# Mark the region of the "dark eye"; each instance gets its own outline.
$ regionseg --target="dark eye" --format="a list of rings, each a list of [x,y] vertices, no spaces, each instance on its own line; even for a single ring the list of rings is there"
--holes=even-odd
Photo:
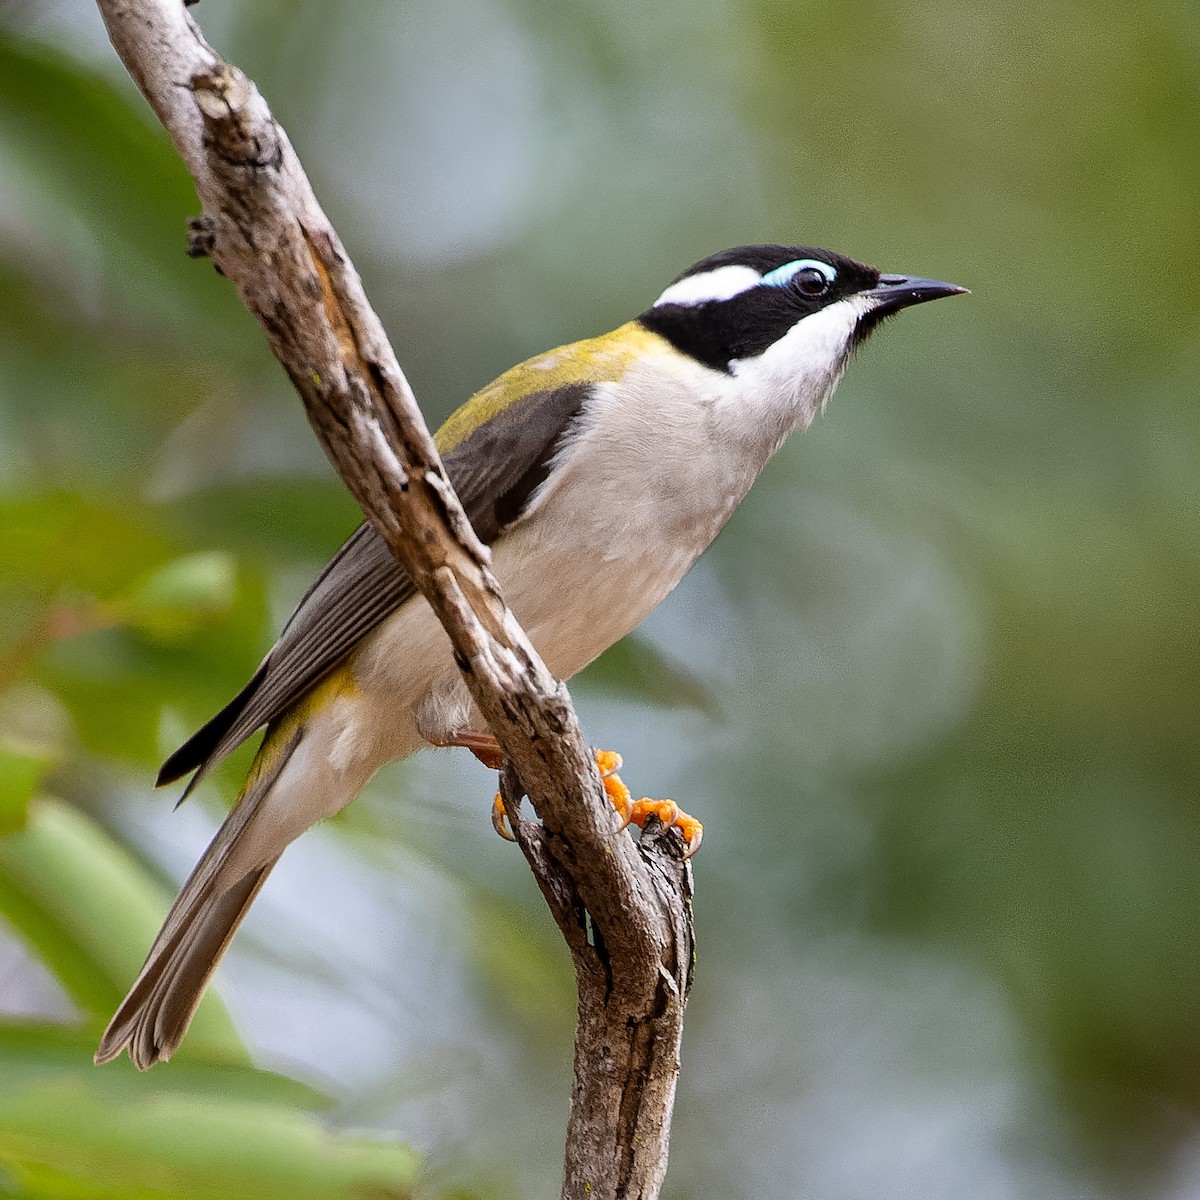
[[[805,296],[816,297],[822,295],[828,291],[830,283],[826,275],[815,267],[806,267],[797,272],[794,278],[795,285]]]

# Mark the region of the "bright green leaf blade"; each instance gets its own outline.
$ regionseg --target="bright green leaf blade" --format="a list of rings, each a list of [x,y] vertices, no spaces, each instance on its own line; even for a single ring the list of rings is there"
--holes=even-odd
[[[54,761],[54,755],[48,748],[31,745],[0,733],[0,837],[16,832],[24,826],[30,799]]]
[[[185,1055],[174,1057],[169,1065],[148,1073],[138,1072],[125,1057],[99,1068],[92,1062],[95,1046],[91,1029],[27,1020],[0,1020],[0,1103],[8,1102],[31,1087],[83,1078],[92,1092],[110,1102],[121,1104],[151,1095],[169,1094],[190,1095],[214,1099],[235,1097],[241,1100],[283,1105],[310,1111],[326,1110],[332,1101],[314,1088],[281,1075],[242,1064],[208,1061]]]
[[[169,543],[154,526],[154,521],[136,502],[88,500],[68,491],[25,492],[0,498],[0,525],[4,530],[4,591],[31,590],[45,597],[66,588],[102,597],[123,586],[135,573],[146,571],[162,562],[169,551]]]
[[[251,1068],[176,1064],[140,1075],[127,1063],[94,1068],[79,1034],[40,1027],[0,1026],[0,1167],[22,1195],[30,1198],[93,1197],[97,1200],[249,1200],[322,1200],[409,1197],[417,1169],[417,1155],[404,1145],[331,1134],[310,1111],[325,1104],[322,1097],[293,1082]]]
[[[168,897],[137,862],[83,814],[58,801],[45,798],[32,806],[26,829],[0,840],[0,913],[54,974],[74,1001],[85,1013],[107,1019],[135,977],[168,906]],[[245,1052],[223,1007],[211,992],[201,1002],[184,1051],[227,1061],[244,1060]]]

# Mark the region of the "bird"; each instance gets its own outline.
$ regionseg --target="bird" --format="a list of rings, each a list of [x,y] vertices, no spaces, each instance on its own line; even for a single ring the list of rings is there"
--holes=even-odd
[[[838,253],[813,247],[760,244],[729,249],[702,259],[673,280],[646,311],[613,331],[551,350],[510,369],[451,414],[434,438],[449,477],[479,538],[491,548],[493,568],[508,603],[553,674],[567,680],[640,623],[672,590],[715,537],[790,432],[807,427],[826,405],[856,351],[883,320],[908,307],[967,291],[953,283],[881,271]],[[126,1051],[139,1070],[168,1059],[179,1046],[219,960],[285,847],[311,826],[347,806],[381,766],[431,746],[462,746],[494,766],[501,756],[455,665],[448,636],[370,523],[355,530],[302,598],[276,642],[242,691],[166,760],[156,781],[160,786],[190,776],[185,798],[218,762],[263,726],[267,729],[237,802],[183,885],[136,979],[102,1036],[94,1061],[105,1064]],[[700,823],[680,813],[677,820],[690,849],[699,838]],[[602,775],[612,776],[618,759],[598,757]],[[619,787],[605,783],[619,808]]]

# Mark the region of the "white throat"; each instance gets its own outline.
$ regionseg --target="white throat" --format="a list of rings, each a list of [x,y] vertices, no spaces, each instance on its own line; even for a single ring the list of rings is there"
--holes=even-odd
[[[873,308],[874,299],[861,295],[838,301],[800,320],[781,338],[759,355],[730,362],[734,385],[726,391],[723,419],[728,436],[762,442],[764,463],[795,428],[806,428],[827,402],[848,365],[854,331],[861,317]]]

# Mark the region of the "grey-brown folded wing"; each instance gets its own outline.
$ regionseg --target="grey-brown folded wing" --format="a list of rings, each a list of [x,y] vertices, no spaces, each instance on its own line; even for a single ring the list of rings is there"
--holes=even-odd
[[[356,643],[415,593],[415,587],[369,524],[359,526],[310,588],[283,629],[280,638],[242,691],[183,745],[162,766],[157,780],[160,785],[197,771],[184,793],[185,797],[207,772],[256,730],[274,718],[345,658]]]
[[[278,716],[347,657],[357,644],[417,592],[414,585],[369,523],[357,528],[303,597],[269,654],[240,693],[165,761],[157,779],[160,786],[196,771],[184,793],[185,797],[207,772],[256,730]],[[445,456],[447,472],[480,539],[489,544],[521,516],[582,409],[591,387],[587,384],[574,384],[532,394],[493,417]]]

